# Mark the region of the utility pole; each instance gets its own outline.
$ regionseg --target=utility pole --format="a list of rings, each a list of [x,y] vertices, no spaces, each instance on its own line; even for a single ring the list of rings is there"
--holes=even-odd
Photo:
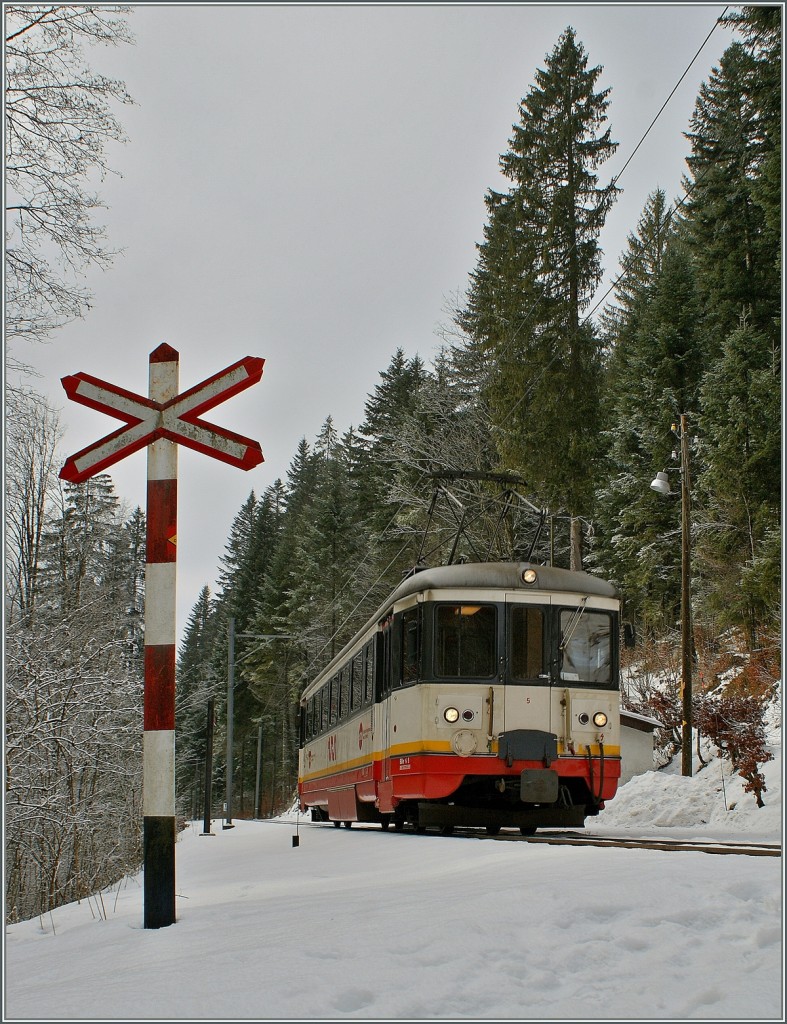
[[[687,414],[680,414],[680,422],[671,424],[671,431],[680,443],[680,467],[669,467],[656,475],[650,486],[652,490],[667,496],[673,493],[669,484],[668,471],[679,471],[681,476],[681,681],[682,727],[681,747],[682,776],[692,777],[692,656],[693,652],[691,602],[691,543],[690,539],[691,523],[690,491],[691,487],[688,420]],[[672,460],[678,460],[678,451],[673,451]]]
[[[261,778],[262,758],[263,736],[263,727],[261,723],[258,729],[256,772],[256,780],[254,804],[254,819],[260,817],[260,800]]]
[[[202,835],[212,835],[211,829],[212,789],[213,745],[214,715],[214,698],[210,697],[208,703],[207,717],[206,740],[205,781],[204,804],[204,818]]]
[[[681,567],[681,650],[682,672],[681,688],[682,704],[682,775],[690,777],[692,773],[692,624],[690,596],[691,571],[690,558],[690,472],[687,418],[686,414],[681,414],[679,429],[673,424],[673,431],[680,440],[681,450],[681,523],[682,546]]]
[[[233,760],[234,732],[234,661],[235,619],[231,615],[228,619],[228,657],[227,722],[226,779],[226,819],[222,829],[233,828],[232,819]]]

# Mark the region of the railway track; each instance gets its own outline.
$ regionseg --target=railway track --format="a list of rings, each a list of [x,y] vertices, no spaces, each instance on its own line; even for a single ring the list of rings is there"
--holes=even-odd
[[[581,846],[655,850],[665,852],[697,852],[720,855],[736,855],[781,857],[781,847],[775,844],[728,841],[712,841],[676,840],[665,838],[635,838],[609,837],[598,835],[569,832],[545,832],[531,836],[520,836],[512,833],[493,836],[482,835],[477,837],[499,841],[514,841],[538,844]]]
[[[483,829],[455,827],[450,833],[442,833],[445,838],[470,839],[497,842],[512,842],[554,845],[653,850],[664,852],[696,852],[719,855],[782,857],[781,845],[773,843],[751,843],[743,841],[683,840],[657,837],[632,837],[606,836],[580,832],[551,830],[539,832],[532,836],[524,836],[515,831],[502,831],[496,835],[488,834]],[[387,834],[416,836],[416,832],[410,825],[405,829]],[[378,825],[366,826],[360,825],[360,829],[378,830]],[[439,834],[439,830],[427,829],[424,834],[432,835]],[[321,824],[316,827],[327,827]]]

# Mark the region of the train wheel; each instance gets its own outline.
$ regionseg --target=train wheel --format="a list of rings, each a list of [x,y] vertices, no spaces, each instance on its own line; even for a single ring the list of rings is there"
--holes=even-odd
[[[531,826],[520,826],[520,831],[521,835],[526,836],[531,836],[536,835],[537,827]]]
[[[333,823],[335,828],[337,828],[337,829],[341,827],[341,822],[339,821],[334,821]]]
[[[405,825],[405,821],[397,817],[394,821],[394,827],[395,831],[399,832],[403,831]]]
[[[454,825],[443,825],[440,829],[440,835],[452,835],[454,832]]]
[[[343,822],[345,829],[350,829],[352,826],[352,821],[345,821]]]
[[[488,825],[485,829],[486,833],[491,836],[494,836],[499,834],[501,830],[501,826],[497,825]]]
[[[383,831],[388,831],[390,824],[390,816],[384,816],[381,821],[381,827]]]

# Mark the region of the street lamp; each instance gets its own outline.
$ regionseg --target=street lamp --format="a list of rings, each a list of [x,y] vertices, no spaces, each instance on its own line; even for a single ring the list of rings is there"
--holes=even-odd
[[[682,729],[682,775],[692,777],[692,682],[691,641],[692,637],[690,591],[690,469],[687,418],[686,414],[681,414],[679,424],[672,423],[672,432],[680,442],[681,516],[682,553],[681,558],[681,667]],[[666,471],[657,473],[649,487],[663,495],[671,494],[668,476]]]

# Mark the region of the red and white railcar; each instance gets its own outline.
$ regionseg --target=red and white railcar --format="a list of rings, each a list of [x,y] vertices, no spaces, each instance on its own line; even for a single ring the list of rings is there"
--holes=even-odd
[[[516,562],[453,565],[423,570],[405,579],[371,619],[305,690],[302,698],[298,790],[301,810],[311,808],[313,818],[350,826],[355,821],[450,830],[455,826],[481,826],[493,833],[504,827],[518,827],[526,835],[541,827],[579,827],[615,794],[620,774],[619,677],[619,600],[611,585],[589,574]]]

